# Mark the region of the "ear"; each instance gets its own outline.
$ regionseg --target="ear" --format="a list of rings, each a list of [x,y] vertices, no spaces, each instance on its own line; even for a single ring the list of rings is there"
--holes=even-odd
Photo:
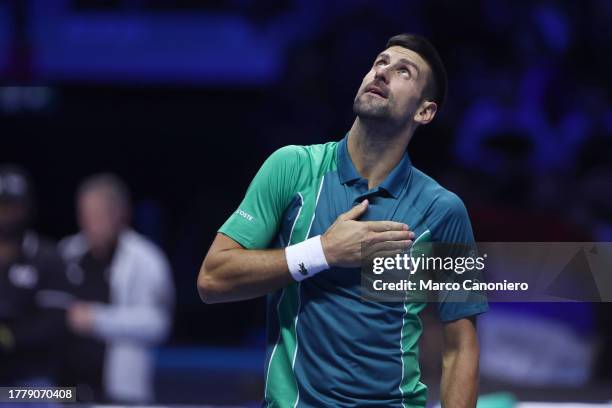
[[[435,102],[424,100],[415,114],[414,118],[413,118],[416,123],[420,125],[425,125],[431,122],[434,118],[437,111],[437,105]]]

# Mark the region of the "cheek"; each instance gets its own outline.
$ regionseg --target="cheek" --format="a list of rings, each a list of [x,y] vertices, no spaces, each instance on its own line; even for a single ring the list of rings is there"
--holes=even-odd
[[[85,211],[80,215],[80,220],[82,227],[91,233],[100,234],[104,234],[108,228],[109,223],[110,221],[107,215],[102,211]]]
[[[411,111],[415,109],[419,102],[420,96],[420,91],[415,87],[414,83],[408,83],[404,84],[398,84],[392,92],[394,101],[397,106],[404,111],[409,110]]]
[[[363,79],[359,88],[359,92],[360,92],[369,84],[374,80],[374,72],[371,70],[370,70]]]

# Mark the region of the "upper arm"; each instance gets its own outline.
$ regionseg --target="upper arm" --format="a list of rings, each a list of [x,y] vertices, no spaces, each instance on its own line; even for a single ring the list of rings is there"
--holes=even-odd
[[[209,249],[203,264],[215,263],[215,256],[225,251],[236,249],[243,249],[244,247],[233,239],[226,235],[222,233],[217,233],[214,240]]]
[[[469,245],[474,243],[474,237],[467,209],[461,199],[453,193],[447,192],[444,196],[439,199],[434,207],[436,214],[433,229],[433,233],[435,241],[446,243],[459,243]]]
[[[440,202],[438,211],[439,215],[434,227],[434,240],[438,243],[437,247],[440,252],[436,256],[458,258],[477,257],[477,250],[471,225],[467,211],[462,201],[454,194],[449,192]],[[440,291],[438,302],[438,314],[441,321],[450,322],[480,314],[488,310],[488,304],[485,297],[482,293],[469,290]],[[462,285],[465,280],[472,279],[483,280],[480,270],[474,268],[461,274],[451,271],[442,271],[436,278],[442,281],[449,282],[457,282]]]
[[[238,208],[228,219],[218,231],[246,249],[261,249],[266,248],[276,235],[279,228],[283,213],[295,193],[295,185],[300,172],[300,157],[299,146],[286,146],[276,151],[265,161],[248,188],[245,196]],[[218,234],[213,246],[229,244],[227,240],[221,238]]]

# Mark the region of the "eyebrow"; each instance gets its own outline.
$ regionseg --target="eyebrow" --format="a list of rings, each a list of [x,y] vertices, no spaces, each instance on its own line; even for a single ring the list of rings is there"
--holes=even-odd
[[[396,62],[411,66],[415,69],[417,74],[417,78],[419,77],[420,71],[416,63],[405,58],[401,58]],[[376,57],[376,60],[382,57],[389,60],[390,56],[386,53],[383,52]]]

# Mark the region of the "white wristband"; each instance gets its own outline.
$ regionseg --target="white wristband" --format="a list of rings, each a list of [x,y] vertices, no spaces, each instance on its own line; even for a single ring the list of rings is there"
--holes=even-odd
[[[321,236],[318,235],[302,242],[289,246],[285,248],[285,254],[289,269],[292,276],[296,281],[300,281],[315,275],[315,274],[324,270],[329,269],[321,243]]]

